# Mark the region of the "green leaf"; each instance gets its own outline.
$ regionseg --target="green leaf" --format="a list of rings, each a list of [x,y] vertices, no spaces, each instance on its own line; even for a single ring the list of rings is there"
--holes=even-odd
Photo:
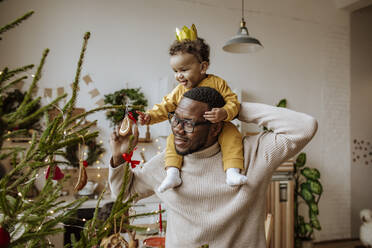
[[[296,167],[300,168],[304,166],[306,162],[306,153],[300,153],[296,159],[295,164]]]
[[[312,234],[311,233],[313,232],[313,228],[309,223],[305,223],[304,227],[305,226],[306,233]]]
[[[314,200],[314,197],[312,193],[308,189],[304,188],[302,188],[300,193],[303,198],[306,202],[309,202]]]
[[[311,212],[315,215],[318,215],[319,213],[319,209],[317,203],[316,203],[313,201],[309,202],[308,201],[309,208]]]
[[[299,232],[301,236],[305,236],[306,234],[306,230],[305,225],[307,224],[301,224],[299,230]]]
[[[310,225],[311,223],[312,227],[318,230],[322,230],[321,229],[320,223],[317,217],[317,215],[316,215],[311,211],[309,211],[310,221]]]
[[[277,105],[277,107],[281,107],[286,108],[287,104],[287,100],[285,99],[281,99]]]
[[[322,194],[323,190],[321,183],[317,180],[308,180],[309,188],[311,191],[311,192],[319,195]]]
[[[307,179],[318,180],[320,177],[320,173],[317,169],[313,168],[305,168],[301,170],[301,174],[307,178]]]

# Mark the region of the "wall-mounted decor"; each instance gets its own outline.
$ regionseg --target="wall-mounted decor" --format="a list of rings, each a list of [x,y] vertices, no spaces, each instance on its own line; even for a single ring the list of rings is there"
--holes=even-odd
[[[352,143],[351,144],[352,158],[352,162],[360,164],[368,165],[372,165],[372,141],[369,141],[365,139],[353,139]]]

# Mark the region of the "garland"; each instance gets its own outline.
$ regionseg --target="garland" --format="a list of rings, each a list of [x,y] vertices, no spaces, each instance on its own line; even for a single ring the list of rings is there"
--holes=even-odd
[[[127,110],[131,112],[136,120],[138,119],[138,115],[135,110],[138,110],[144,112],[146,107],[148,106],[148,102],[144,95],[140,90],[142,88],[126,88],[128,89],[123,89],[115,92],[111,94],[104,95],[104,100],[105,104],[116,105],[123,105],[128,106]],[[126,113],[125,114],[125,109],[117,109],[110,111],[106,112],[107,119],[111,121],[112,126],[119,124],[124,117]]]
[[[87,158],[84,162],[87,166],[92,165],[94,164],[105,151],[102,144],[98,143],[97,143],[95,139],[91,139],[86,142],[86,146],[88,146],[88,149]],[[64,155],[65,159],[69,162],[71,166],[75,167],[79,167],[79,160],[78,147],[79,143],[75,144],[69,145],[66,147],[66,151]]]

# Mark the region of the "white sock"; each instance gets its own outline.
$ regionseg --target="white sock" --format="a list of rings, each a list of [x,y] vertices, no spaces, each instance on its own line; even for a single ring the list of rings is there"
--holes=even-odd
[[[248,180],[247,176],[240,174],[240,169],[236,168],[228,168],[226,172],[226,183],[231,186],[236,186],[240,185],[245,184],[249,181]]]
[[[168,167],[166,171],[167,174],[165,178],[162,182],[160,186],[158,187],[158,191],[161,193],[171,188],[173,188],[180,185],[182,182],[181,178],[180,177],[180,172],[178,168],[174,167]]]

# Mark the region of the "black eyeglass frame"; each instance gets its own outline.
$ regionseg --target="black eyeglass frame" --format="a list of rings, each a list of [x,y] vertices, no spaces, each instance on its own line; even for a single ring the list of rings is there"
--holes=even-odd
[[[195,126],[201,125],[212,124],[210,121],[206,120],[207,121],[195,122],[191,120],[183,119],[178,118],[174,112],[169,112],[168,115],[168,120],[172,128],[173,128],[181,124],[183,130],[187,133],[193,133],[194,131]],[[189,124],[190,126],[185,129],[185,123]],[[173,119],[175,120],[172,120]],[[193,129],[190,129],[191,128]]]

